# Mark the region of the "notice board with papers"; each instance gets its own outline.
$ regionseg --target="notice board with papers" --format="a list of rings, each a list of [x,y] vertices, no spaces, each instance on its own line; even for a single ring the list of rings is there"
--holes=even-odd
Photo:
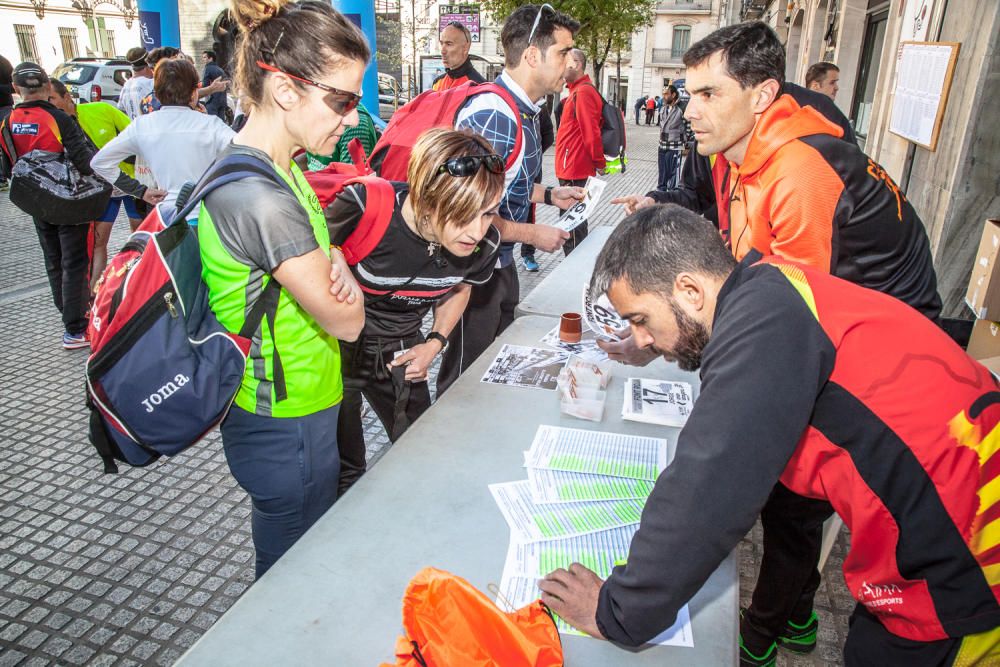
[[[941,125],[949,94],[960,44],[956,42],[904,42],[901,46],[901,52],[897,74],[893,106],[889,128],[891,132],[929,150],[935,150]]]

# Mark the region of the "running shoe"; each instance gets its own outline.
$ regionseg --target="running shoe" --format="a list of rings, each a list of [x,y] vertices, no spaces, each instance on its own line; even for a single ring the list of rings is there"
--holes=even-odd
[[[814,650],[817,642],[818,618],[814,611],[804,624],[799,625],[789,620],[783,629],[777,641],[780,647],[795,653],[804,654]]]
[[[68,350],[85,348],[90,346],[89,340],[87,338],[85,333],[75,335],[67,332],[63,334],[62,343],[63,348]]]
[[[525,256],[523,260],[524,267],[527,272],[539,272],[539,265],[533,256]]]
[[[777,649],[777,643],[772,643],[762,656],[753,655],[744,645],[741,635],[739,643],[740,667],[775,667],[776,663]]]

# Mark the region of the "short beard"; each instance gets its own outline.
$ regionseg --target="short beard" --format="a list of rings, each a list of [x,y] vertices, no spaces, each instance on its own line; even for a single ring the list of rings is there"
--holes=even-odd
[[[706,327],[683,311],[674,298],[669,299],[671,309],[676,319],[678,330],[678,342],[670,352],[670,356],[674,357],[679,368],[685,371],[694,371],[700,368],[702,360],[702,354],[709,341],[709,334]]]

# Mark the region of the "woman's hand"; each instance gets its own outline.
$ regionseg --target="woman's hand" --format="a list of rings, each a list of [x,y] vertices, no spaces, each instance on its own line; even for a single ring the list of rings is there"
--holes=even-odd
[[[390,372],[394,367],[406,366],[405,379],[409,381],[425,381],[430,366],[433,360],[442,349],[440,342],[432,340],[414,346],[388,364]]]
[[[336,248],[331,248],[331,271],[330,275],[331,285],[330,292],[338,301],[353,305],[361,296],[361,290],[340,250]]]

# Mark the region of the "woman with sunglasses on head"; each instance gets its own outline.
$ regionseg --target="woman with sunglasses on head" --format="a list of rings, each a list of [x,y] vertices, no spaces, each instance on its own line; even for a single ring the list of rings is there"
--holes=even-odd
[[[494,152],[489,142],[473,132],[437,128],[423,133],[415,144],[409,160],[407,183],[392,183],[396,195],[391,221],[376,248],[351,269],[365,295],[365,327],[359,340],[342,346],[345,392],[338,428],[341,457],[341,494],[365,472],[366,451],[361,417],[362,395],[369,401],[393,442],[431,405],[426,379],[431,362],[446,347],[448,337],[468,304],[472,286],[486,283],[492,275],[501,243],[499,232],[493,224],[504,189],[504,160]],[[325,210],[332,243],[342,244],[357,227],[368,198],[364,184],[347,186]],[[421,332],[422,321],[431,308],[435,309],[432,330],[426,338]]]
[[[252,531],[256,554],[256,573],[259,578],[336,500],[339,458],[336,431],[342,393],[340,340],[355,340],[364,324],[364,310],[359,291],[340,252],[331,247],[322,208],[291,156],[302,149],[319,153],[331,153],[345,124],[356,123],[355,107],[369,50],[358,29],[327,3],[233,0],[230,12],[243,28],[237,51],[236,79],[243,103],[253,113],[220,158],[236,155],[255,159],[276,176],[253,175],[222,186],[210,193],[201,205],[198,231],[205,280],[212,309],[228,331],[240,331],[248,314],[273,279],[281,285],[275,316],[267,318],[253,335],[243,383],[221,428],[224,448],[231,472],[252,499]]]

